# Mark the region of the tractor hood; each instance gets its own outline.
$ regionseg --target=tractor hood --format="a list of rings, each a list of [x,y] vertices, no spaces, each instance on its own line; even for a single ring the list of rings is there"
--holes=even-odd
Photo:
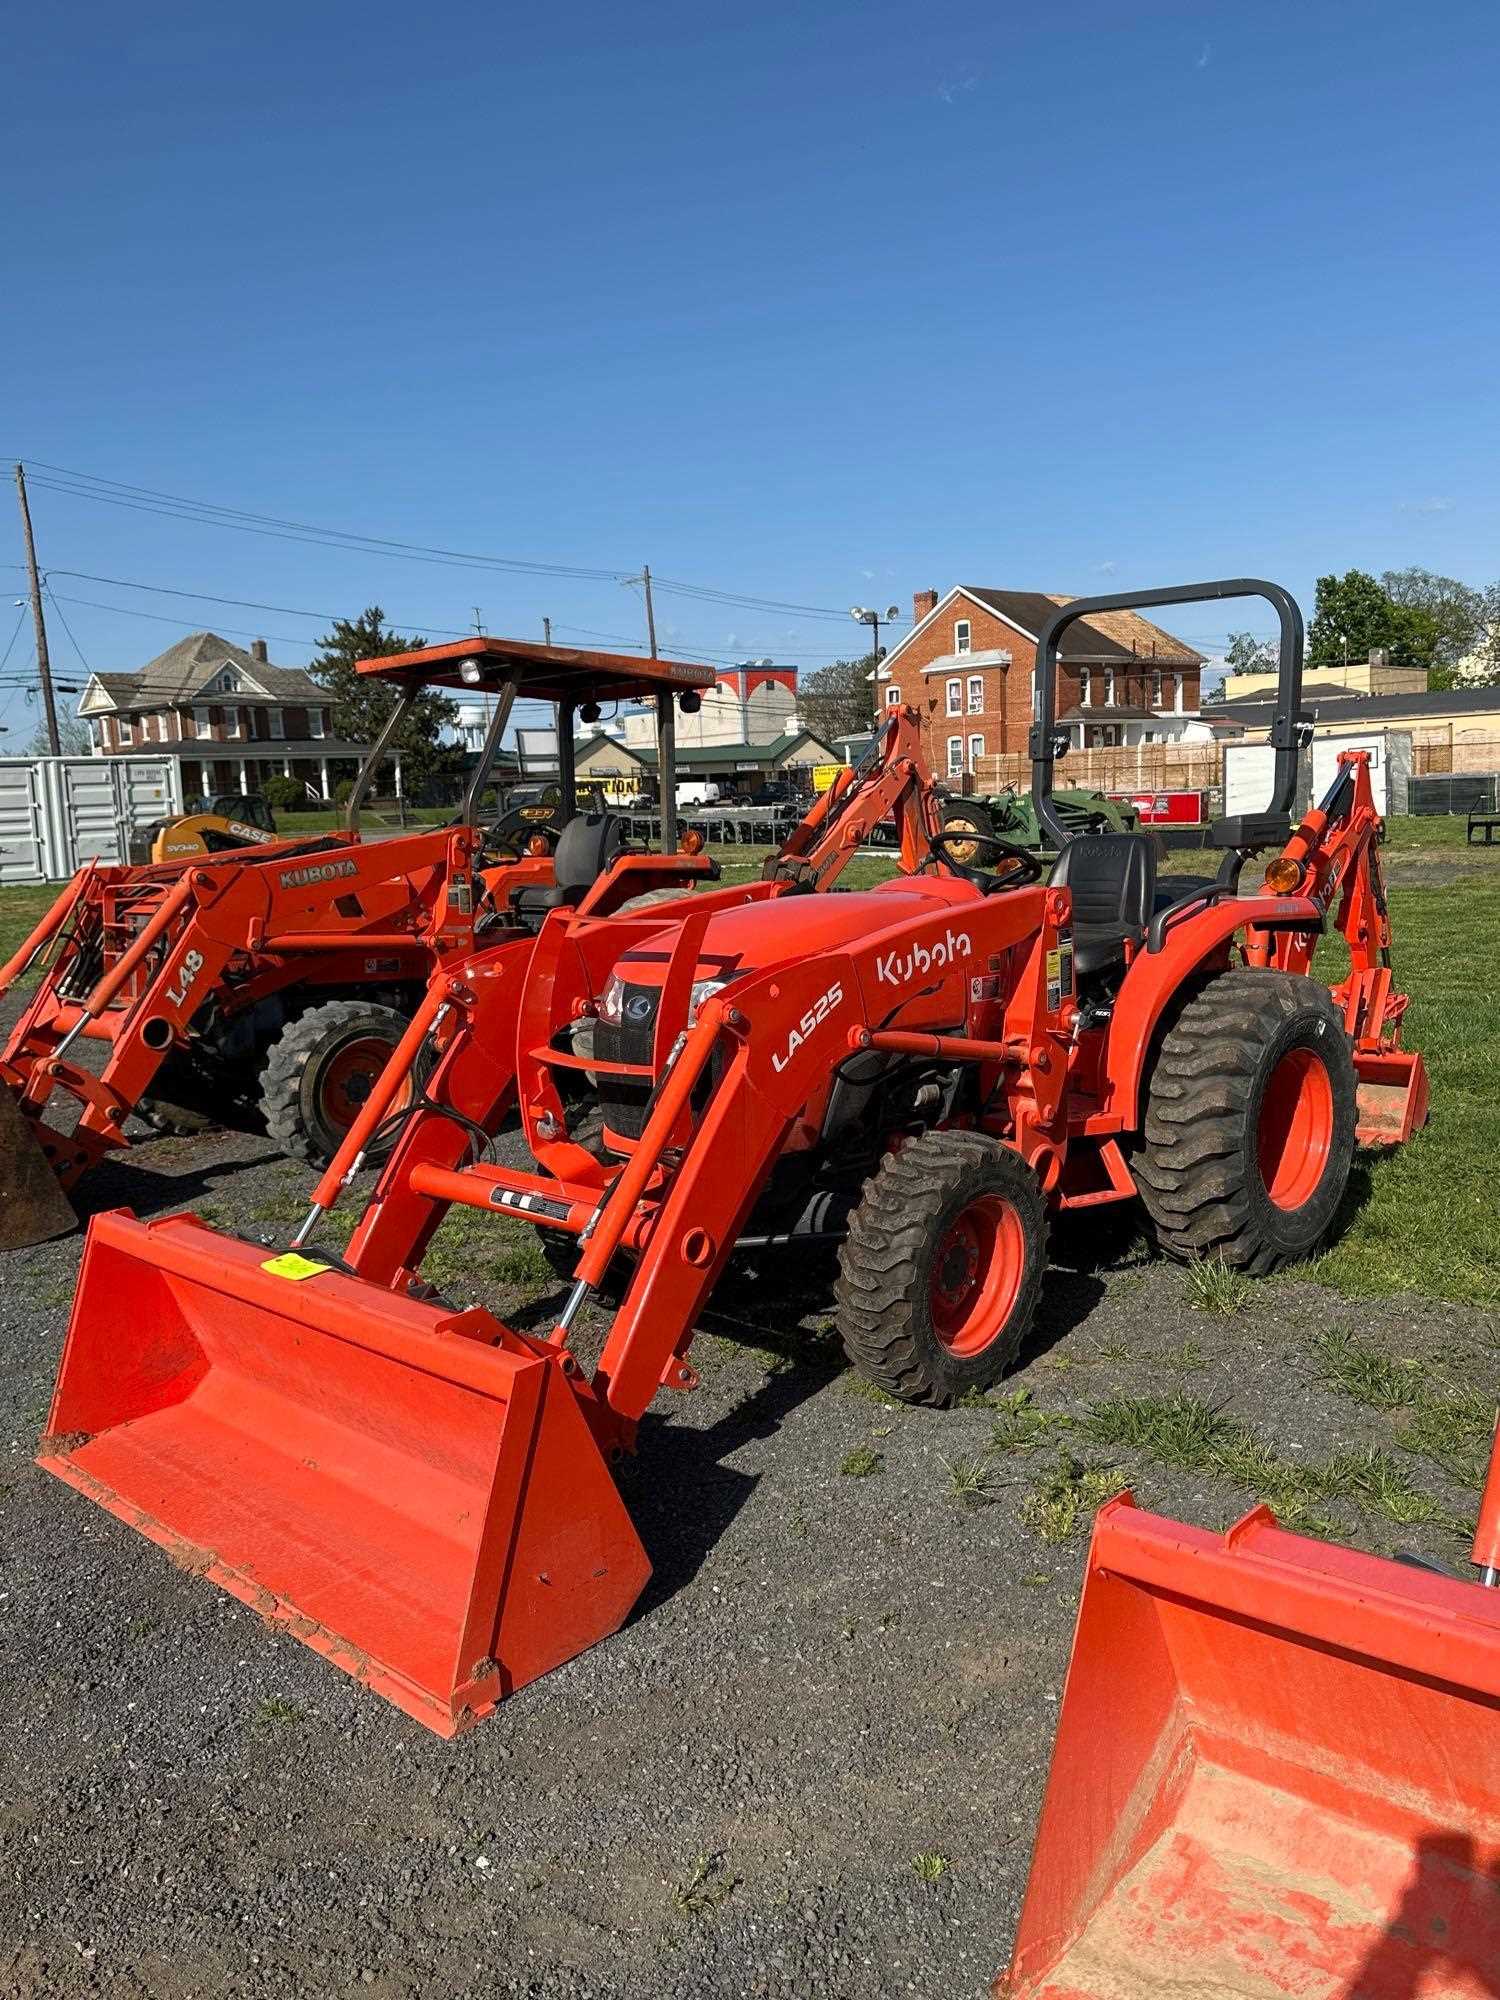
[[[975,893],[968,884],[952,877],[902,877],[867,891],[782,896],[723,911],[710,921],[700,946],[697,970],[701,981],[723,982],[788,961],[832,951],[895,927],[902,929],[951,905],[971,902]],[[669,929],[618,959],[604,1008],[606,1020],[621,988],[659,987],[665,979],[673,935]]]

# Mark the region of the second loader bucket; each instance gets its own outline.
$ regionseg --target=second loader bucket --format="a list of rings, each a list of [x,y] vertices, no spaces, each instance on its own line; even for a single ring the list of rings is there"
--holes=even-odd
[[[0,1251],[24,1247],[69,1233],[79,1226],[76,1214],[36,1136],[31,1120],[22,1112],[11,1089],[0,1080]]]
[[[1034,2000],[1274,2000],[1493,2000],[1500,1988],[1500,1591],[1285,1533],[1263,1507],[1222,1537],[1138,1511],[1126,1496],[1103,1509],[1097,1520],[1049,1781],[1011,1967],[995,1992]]]
[[[396,1295],[308,1258],[276,1255],[182,1215],[145,1225],[118,1211],[93,1219],[40,1463],[209,1578],[443,1735],[452,1735],[507,1695],[618,1628],[644,1586],[650,1567],[584,1414],[565,1354],[524,1338],[478,1310],[461,1313]]]

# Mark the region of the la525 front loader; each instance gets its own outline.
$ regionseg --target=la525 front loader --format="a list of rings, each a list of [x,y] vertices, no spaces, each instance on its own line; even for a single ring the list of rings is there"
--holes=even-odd
[[[607,1479],[657,1392],[695,1386],[689,1353],[698,1315],[736,1248],[820,1241],[840,1246],[838,1325],[851,1359],[894,1396],[941,1405],[995,1381],[1017,1356],[1044,1280],[1049,1215],[1145,1197],[1163,1248],[1266,1272],[1314,1248],[1331,1224],[1359,1137],[1386,1144],[1413,1130],[1426,1108],[1421,1059],[1401,1050],[1367,761],[1347,758],[1328,796],[1292,827],[1302,633],[1296,605],[1274,586],[1240,581],[1066,606],[1038,643],[1037,809],[1049,811],[1057,631],[1089,610],[1261,592],[1282,617],[1282,710],[1272,811],[1224,825],[1220,881],[1158,895],[1149,836],[1068,836],[1049,881],[1035,856],[992,837],[944,829],[911,710],[891,714],[868,768],[842,775],[759,882],[644,910],[583,904],[552,910],[530,952],[503,945],[446,968],[347,1147],[362,1146],[425,1045],[435,1060],[342,1261],[316,1254],[314,1230],[354,1164],[331,1166],[290,1261],[178,1217],[147,1226],[103,1216],[93,1226],[41,1462],[358,1671],[432,1726],[450,1732],[620,1620],[644,1577],[645,1557]],[[430,1294],[420,1267],[430,1237],[453,1202],[536,1225],[570,1282],[548,1331],[532,1334]],[[857,842],[887,813],[900,820],[903,874],[871,890],[821,894]],[[1314,944],[1335,908],[1352,969],[1332,993],[1307,974]],[[597,1366],[585,1375],[568,1340],[590,1298],[614,1307]],[[514,1104],[534,1166],[500,1165],[487,1141]],[[1265,847],[1279,849],[1258,886],[1239,894],[1239,873]],[[958,841],[982,841],[986,869],[956,859]]]
[[[673,700],[714,685],[713,669],[478,636],[470,641],[361,663],[360,671],[393,687],[401,696],[357,780],[344,834],[250,846],[181,863],[84,868],[0,974],[0,994],[38,967],[42,978],[0,1048],[0,1249],[19,1246],[73,1226],[68,1192],[105,1153],[127,1147],[130,1115],[163,1102],[207,1108],[219,1120],[234,1106],[258,1109],[269,1134],[290,1154],[324,1163],[336,1149],[397,1043],[434,967],[499,936],[530,936],[553,901],[586,887],[620,847],[620,824],[597,814],[573,836],[559,865],[552,835],[518,826],[498,838],[478,825],[478,806],[516,698],[549,700],[567,721],[558,818],[576,820],[571,721],[580,702],[653,697],[669,719]],[[487,691],[493,703],[487,736],[456,822],[370,843],[359,839],[359,807],[417,692],[430,685]],[[73,1052],[80,1039],[102,1049],[102,1063],[86,1065]]]

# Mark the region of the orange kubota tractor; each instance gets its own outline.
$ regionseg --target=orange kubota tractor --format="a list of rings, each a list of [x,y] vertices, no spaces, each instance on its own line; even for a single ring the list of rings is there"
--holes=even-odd
[[[361,664],[361,670],[397,688],[400,697],[356,781],[344,833],[256,844],[151,866],[85,866],[0,974],[0,994],[40,966],[42,978],[0,1046],[0,1248],[17,1247],[74,1226],[67,1190],[106,1153],[129,1145],[126,1121],[136,1111],[165,1122],[175,1109],[258,1110],[269,1133],[289,1154],[325,1162],[350,1126],[438,964],[502,935],[530,937],[561,887],[570,896],[604,870],[622,844],[621,824],[601,814],[578,815],[572,758],[574,713],[582,703],[650,697],[669,720],[674,697],[695,698],[714,683],[713,669],[483,637]],[[493,702],[485,741],[456,821],[371,843],[359,839],[359,808],[418,691],[429,685],[484,690]],[[486,830],[477,809],[517,697],[555,702],[560,720],[560,820],[576,824],[565,844],[512,818]],[[71,1057],[80,1038],[102,1045],[103,1062],[90,1066]],[[670,768],[673,731],[661,731]]]
[[[278,1256],[181,1215],[145,1226],[117,1213],[94,1221],[40,1462],[446,1734],[618,1626],[640,1593],[649,1565],[610,1475],[658,1390],[694,1387],[689,1351],[698,1314],[737,1246],[840,1240],[839,1327],[853,1361],[898,1397],[943,1404],[1002,1375],[1025,1336],[1045,1271],[1048,1215],[1144,1197],[1164,1248],[1263,1271],[1312,1250],[1331,1223],[1359,1139],[1389,1144],[1422,1122],[1426,1087],[1420,1057],[1402,1051],[1367,760],[1347,756],[1328,795],[1294,826],[1302,631],[1296,604],[1276,586],[1240,581],[1077,602],[1059,610],[1039,639],[1034,771],[1038,811],[1050,812],[1058,635],[1089,611],[1262,593],[1283,629],[1275,798],[1266,814],[1222,823],[1219,881],[1159,896],[1148,835],[1068,835],[1049,882],[1034,854],[987,836],[988,869],[958,862],[922,759],[914,710],[893,712],[866,767],[841,774],[760,881],[640,911],[557,907],[530,948],[500,945],[445,968],[333,1165],[291,1253]],[[534,1223],[571,1277],[550,1332],[527,1333],[434,1294],[420,1276],[426,1244],[453,1203]],[[394,1144],[343,1260],[314,1251],[310,1235],[372,1138]],[[900,821],[903,873],[871,890],[817,894],[878,818]],[[1308,970],[1330,913],[1349,946],[1350,971],[1331,993]],[[584,1372],[569,1334],[593,1297],[614,1307],[597,1366]],[[515,1106],[535,1162],[525,1170],[495,1160],[488,1139]],[[1263,881],[1241,893],[1240,871],[1269,848]],[[420,1102],[399,1099],[427,1063]]]

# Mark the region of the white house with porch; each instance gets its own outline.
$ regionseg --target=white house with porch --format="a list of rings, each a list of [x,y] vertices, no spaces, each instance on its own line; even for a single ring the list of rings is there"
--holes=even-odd
[[[79,704],[78,716],[89,725],[93,755],[167,754],[179,760],[183,798],[259,791],[272,774],[299,780],[311,796],[329,800],[338,776],[364,758],[367,745],[334,739],[329,693],[303,669],[272,665],[264,640],[254,640],[248,652],[207,631],[182,640],[136,672],[91,673]],[[399,757],[395,764],[395,786],[399,795],[401,780]]]

